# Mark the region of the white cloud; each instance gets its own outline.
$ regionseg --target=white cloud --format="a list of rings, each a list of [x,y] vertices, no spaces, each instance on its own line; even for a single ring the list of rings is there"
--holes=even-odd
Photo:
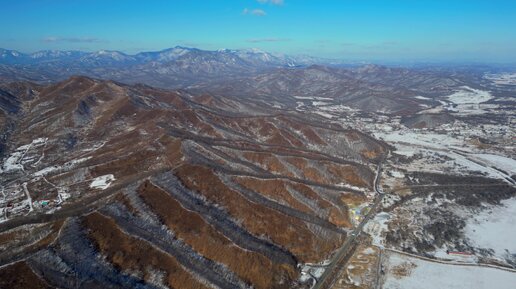
[[[284,1],[282,0],[258,0],[256,1],[262,4],[266,4],[268,3],[274,5],[283,5],[284,3]]]
[[[264,10],[260,9],[255,9],[251,11],[251,14],[258,16],[265,16],[266,14],[266,12]]]
[[[97,43],[106,42],[103,40],[98,38],[86,37],[60,37],[50,36],[42,39],[43,42],[47,42],[51,43],[54,42],[60,42],[79,43]]]
[[[252,43],[269,42],[284,42],[291,41],[291,39],[287,38],[255,38],[253,39],[249,39],[245,41]]]
[[[251,14],[249,15],[261,16],[265,16],[267,15],[265,11],[261,9],[253,9],[251,10],[247,8],[245,8],[242,12],[242,14],[246,15]]]

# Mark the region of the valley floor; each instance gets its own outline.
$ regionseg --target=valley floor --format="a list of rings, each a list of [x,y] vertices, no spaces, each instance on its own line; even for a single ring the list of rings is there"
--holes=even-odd
[[[393,252],[386,252],[382,261],[382,267],[385,274],[382,278],[383,283],[382,288],[387,289],[409,289],[413,288],[424,289],[446,288],[453,289],[474,288],[481,289],[497,288],[500,289],[512,289],[516,283],[516,271],[509,271],[504,269],[484,267],[472,265],[453,265],[434,262],[412,257],[407,255]]]

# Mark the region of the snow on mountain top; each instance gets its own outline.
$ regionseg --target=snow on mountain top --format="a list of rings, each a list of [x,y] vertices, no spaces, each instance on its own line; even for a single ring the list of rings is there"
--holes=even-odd
[[[0,55],[2,58],[13,57],[19,57],[23,55],[23,54],[17,51],[13,50],[4,49],[0,48]]]

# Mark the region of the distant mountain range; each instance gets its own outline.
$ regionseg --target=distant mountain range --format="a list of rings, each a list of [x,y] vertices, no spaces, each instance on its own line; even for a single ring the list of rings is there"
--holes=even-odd
[[[466,78],[479,77],[466,73],[457,73],[448,70],[395,68],[376,65],[346,66],[341,62],[307,56],[299,57],[274,54],[255,49],[237,50],[225,49],[213,51],[177,46],[163,51],[146,52],[130,55],[117,51],[109,51],[103,50],[95,52],[67,51],[43,51],[27,54],[12,50],[0,49],[0,81],[28,81],[45,84],[63,80],[75,75],[79,75],[131,84],[139,83],[160,88],[185,89],[199,93],[206,93],[267,100],[276,99],[282,106],[295,107],[296,102],[293,96],[316,96],[330,98],[336,103],[343,103],[364,111],[413,112],[420,108],[415,96],[432,96],[450,94],[458,87],[468,82]]]
[[[307,56],[290,56],[282,54],[274,54],[257,49],[245,49],[241,50],[223,49],[211,51],[179,46],[175,47],[166,49],[160,51],[142,52],[132,55],[117,51],[101,50],[94,52],[49,50],[44,50],[32,53],[22,53],[15,50],[9,50],[0,48],[0,64],[18,65],[31,64],[43,64],[51,62],[67,62],[80,63],[86,66],[94,66],[116,64],[125,65],[142,64],[150,62],[164,62],[175,61],[183,58],[202,57],[226,57],[256,65],[289,66],[295,66],[315,64],[336,63],[343,63],[340,61]]]
[[[290,67],[300,67],[315,64],[344,64],[338,61],[307,56],[293,56],[274,54],[255,49],[237,50],[224,49],[213,51],[177,46],[169,49],[152,52],[143,52],[133,55],[129,55],[122,52],[102,50],[94,52],[47,50],[27,54],[12,50],[0,49],[0,79],[15,80],[27,80],[39,82],[45,82],[58,81],[74,75],[86,75],[92,77],[111,79],[131,83],[136,83],[140,82],[161,87],[176,87],[223,78],[249,75],[264,71],[268,69]]]

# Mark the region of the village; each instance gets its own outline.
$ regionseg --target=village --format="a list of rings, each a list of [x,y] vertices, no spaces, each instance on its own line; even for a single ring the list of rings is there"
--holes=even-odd
[[[89,158],[76,159],[65,163],[61,166],[54,165],[47,167],[43,167],[46,162],[45,157],[45,149],[49,140],[46,138],[38,138],[27,144],[21,146],[14,150],[9,156],[5,158],[0,169],[0,173],[2,177],[0,185],[0,191],[2,194],[0,201],[0,222],[4,222],[10,219],[32,213],[51,213],[59,209],[66,202],[71,198],[77,198],[82,193],[92,190],[103,190],[109,187],[115,179],[113,175],[107,175],[94,178],[79,180],[77,182],[57,185],[48,179],[49,176],[57,175],[63,172],[67,172],[71,169],[88,160]]]

